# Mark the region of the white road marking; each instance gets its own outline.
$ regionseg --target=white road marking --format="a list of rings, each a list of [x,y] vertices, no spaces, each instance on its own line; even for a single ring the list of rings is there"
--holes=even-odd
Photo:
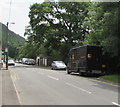
[[[111,103],[120,107],[120,105],[118,103],[114,102]]]
[[[20,98],[19,94],[17,90],[17,87],[16,87],[14,79],[12,75],[11,74],[12,81],[17,95],[19,103],[20,103],[21,106],[22,104],[22,102]]]
[[[65,83],[68,85],[78,89],[85,92],[89,94],[93,93],[82,88],[76,86],[70,83]]]
[[[55,80],[60,80],[57,78],[53,77],[49,75],[46,77],[48,77]]]

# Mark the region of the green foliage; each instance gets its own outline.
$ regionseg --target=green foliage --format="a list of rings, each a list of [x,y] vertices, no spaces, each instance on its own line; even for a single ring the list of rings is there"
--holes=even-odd
[[[66,58],[68,54],[69,49],[74,46],[80,41],[84,40],[86,32],[87,34],[88,32],[88,26],[85,25],[85,19],[88,15],[88,8],[90,4],[91,3],[73,2],[45,2],[41,4],[33,4],[30,8],[29,16],[30,18],[30,23],[29,27],[26,28],[26,30],[25,34],[28,34],[36,44],[39,44],[45,46],[46,50],[46,52],[44,48],[44,52],[45,52],[47,56],[52,56],[54,60],[55,59],[62,59],[66,60]],[[63,50],[64,49],[66,50]]]
[[[24,57],[29,58],[33,58],[34,60],[37,56],[37,53],[39,49],[37,49],[37,46],[33,43],[26,42],[23,46],[19,47],[19,51],[18,55],[20,55],[16,58],[20,59]]]
[[[118,49],[120,48],[118,48],[120,41],[118,34],[118,6],[119,6],[118,3],[113,3],[115,2],[109,3],[110,2],[105,2],[103,3],[98,3],[94,4],[94,8],[92,5],[92,10],[89,12],[91,12],[89,17],[91,18],[91,22],[90,23],[92,30],[91,32],[85,40],[85,44],[87,42],[91,44],[93,44],[100,45],[104,47],[104,51],[111,53],[114,56],[118,56]]]
[[[120,75],[109,75],[100,77],[102,79],[108,80],[112,82],[115,82],[120,83]]]
[[[3,23],[2,25],[2,29],[1,28],[0,30],[2,30],[2,46],[2,50],[5,50],[5,46],[6,48],[8,45],[9,53],[9,57],[14,58],[16,57],[17,53],[17,49],[18,47],[23,45],[25,43],[25,39],[11,31],[9,29],[9,32],[7,28]]]
[[[100,2],[102,3],[97,3],[93,4],[89,13],[89,18],[91,19],[89,25],[90,23],[91,29],[91,33],[85,38],[84,43],[84,44],[86,43],[95,45],[99,45],[103,47],[104,53],[110,54],[109,55],[109,57],[111,57],[110,65],[115,65],[110,67],[117,68],[115,67],[120,67],[119,62],[120,64],[120,57],[119,59],[120,53],[120,37],[118,33],[119,21],[119,17],[118,17],[120,13],[119,9],[118,9],[120,6],[120,4],[116,2]]]

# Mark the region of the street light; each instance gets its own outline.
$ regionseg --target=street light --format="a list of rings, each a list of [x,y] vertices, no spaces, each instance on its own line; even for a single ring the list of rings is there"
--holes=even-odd
[[[6,70],[8,70],[8,50],[9,52],[8,47],[8,39],[9,31],[9,27],[8,29],[9,22],[7,22],[7,35],[6,46],[5,50],[6,56]],[[16,24],[13,22],[9,23],[12,24]]]

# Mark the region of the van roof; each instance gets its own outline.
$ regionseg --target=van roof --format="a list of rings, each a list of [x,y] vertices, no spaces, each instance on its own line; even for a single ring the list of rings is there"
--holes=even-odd
[[[71,48],[70,51],[73,50],[77,49],[81,47],[89,47],[87,46],[94,47],[99,47],[101,46],[97,46],[88,44],[87,45],[79,46],[80,47]]]

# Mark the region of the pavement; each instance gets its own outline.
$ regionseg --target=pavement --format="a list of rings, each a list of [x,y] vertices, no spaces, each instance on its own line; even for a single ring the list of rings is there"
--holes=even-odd
[[[5,64],[2,69],[0,71],[0,106],[5,105],[20,105],[18,99],[15,89],[15,88],[12,81],[10,72],[8,72],[10,71],[5,69]]]

